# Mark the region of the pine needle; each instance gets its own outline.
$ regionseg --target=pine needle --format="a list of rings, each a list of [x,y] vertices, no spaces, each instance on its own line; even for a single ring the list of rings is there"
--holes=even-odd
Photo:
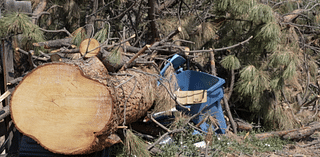
[[[108,55],[107,59],[111,65],[118,65],[120,64],[122,59],[122,55],[120,49],[120,47],[116,47],[118,48],[113,49],[109,56]]]
[[[144,141],[132,133],[132,131],[128,129],[126,132],[125,146],[127,153],[129,156],[144,157],[150,157],[150,154],[148,150],[147,149],[146,143],[144,143]]]
[[[107,28],[104,28],[102,29],[95,34],[94,38],[101,43],[103,43],[107,38],[107,32],[108,34]]]
[[[238,58],[234,55],[231,55],[227,56],[220,61],[222,62],[220,62],[222,66],[226,69],[231,70],[239,69],[241,65],[240,66],[240,62]]]
[[[9,34],[14,34],[14,35],[22,33],[22,44],[20,45],[25,45],[28,43],[30,44],[34,42],[39,42],[44,41],[43,35],[43,31],[39,30],[39,26],[34,24],[31,22],[31,18],[26,15],[22,13],[15,12],[11,12],[13,13],[8,14],[4,17],[0,19],[0,37],[4,37]]]
[[[84,28],[82,27],[81,27],[77,29],[72,33],[73,35],[72,43],[76,45],[78,47],[79,47],[81,42],[86,38],[86,33]]]

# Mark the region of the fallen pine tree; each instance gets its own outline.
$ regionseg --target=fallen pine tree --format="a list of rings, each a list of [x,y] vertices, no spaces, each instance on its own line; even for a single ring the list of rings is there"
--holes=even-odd
[[[152,67],[129,69],[120,72],[113,75],[109,75],[107,70],[97,57],[93,57],[86,60],[70,61],[66,63],[52,63],[41,65],[24,77],[13,93],[10,106],[13,120],[20,132],[31,137],[47,149],[53,152],[63,154],[85,154],[101,150],[105,148],[121,141],[119,137],[114,132],[123,125],[131,123],[143,116],[152,105],[156,89],[156,79],[152,76],[145,73],[151,74],[155,73]]]

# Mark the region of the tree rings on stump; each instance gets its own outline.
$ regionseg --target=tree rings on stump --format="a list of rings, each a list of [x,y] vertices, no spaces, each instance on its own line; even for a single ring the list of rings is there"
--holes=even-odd
[[[99,53],[100,49],[100,45],[98,41],[96,39],[92,38],[89,38],[84,40],[80,43],[80,47],[79,47],[81,55],[85,55],[85,57],[85,58],[89,58],[90,57],[95,56]],[[87,51],[88,53],[86,55],[85,54]]]
[[[31,137],[47,149],[55,153],[68,154],[84,154],[93,152],[104,148],[120,141],[120,140],[113,135],[111,130],[114,129],[114,121],[113,114],[117,113],[114,108],[113,99],[107,86],[95,80],[90,79],[84,75],[77,65],[62,63],[54,63],[40,66],[35,70],[28,74],[15,90],[12,96],[10,106],[12,118],[19,131]]]

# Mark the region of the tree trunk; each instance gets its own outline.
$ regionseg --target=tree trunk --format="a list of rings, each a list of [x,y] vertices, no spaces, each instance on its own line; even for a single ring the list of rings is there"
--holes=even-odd
[[[115,133],[119,125],[132,123],[144,115],[153,103],[153,93],[156,82],[151,76],[128,69],[128,70],[113,76],[107,75],[108,72],[98,58],[92,57],[87,60],[67,63],[53,63],[40,66],[26,76],[13,93],[10,106],[13,120],[20,132],[32,138],[41,144],[45,148],[55,153],[65,154],[69,155],[74,154],[86,154],[101,150],[121,141]],[[143,71],[152,73],[152,70],[145,68]],[[126,116],[124,119],[124,111]]]

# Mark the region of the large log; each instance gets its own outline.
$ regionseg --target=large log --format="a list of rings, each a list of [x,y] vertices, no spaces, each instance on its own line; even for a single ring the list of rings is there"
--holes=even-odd
[[[12,118],[20,132],[34,139],[45,148],[55,153],[65,154],[69,155],[74,154],[86,154],[101,150],[121,141],[115,133],[119,125],[132,123],[142,117],[153,104],[153,92],[156,84],[155,79],[148,75],[128,69],[128,70],[113,76],[107,75],[107,71],[98,58],[94,57],[87,60],[67,63],[56,63],[46,64],[38,67],[24,78],[13,93],[10,106]],[[151,72],[153,71],[145,68],[143,71]],[[126,116],[124,119],[124,110]]]

